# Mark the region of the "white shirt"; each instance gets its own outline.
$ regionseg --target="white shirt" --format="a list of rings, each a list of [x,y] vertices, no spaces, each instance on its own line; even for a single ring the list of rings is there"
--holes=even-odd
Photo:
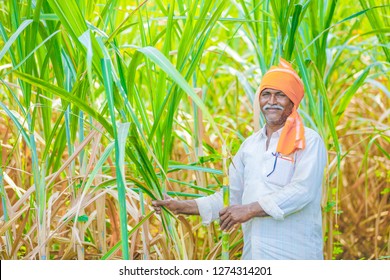
[[[247,138],[241,146],[229,168],[230,194],[230,205],[241,204],[243,205],[258,201],[263,210],[270,216],[253,218],[242,225],[244,244],[242,259],[302,259],[323,259],[323,247],[321,201],[323,172],[327,161],[326,150],[323,142],[319,135],[313,130],[305,127],[305,134],[306,146],[304,150],[299,150],[292,155],[293,160],[278,157],[275,164],[275,153],[282,128],[272,134],[268,149],[266,150],[267,133],[265,128]],[[210,196],[196,199],[203,224],[207,224],[219,218],[219,212],[223,207],[222,192],[220,191]]]

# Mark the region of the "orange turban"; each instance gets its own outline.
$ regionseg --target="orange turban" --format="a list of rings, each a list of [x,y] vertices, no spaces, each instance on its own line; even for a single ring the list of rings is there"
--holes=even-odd
[[[263,77],[260,85],[257,91],[254,102],[254,109],[255,119],[254,121],[255,131],[259,131],[259,111],[260,113],[259,98],[260,94],[264,89],[268,88],[282,91],[294,103],[294,107],[283,128],[281,134],[276,151],[287,156],[298,149],[304,149],[305,145],[304,128],[302,121],[297,111],[298,106],[304,95],[304,88],[302,80],[300,79],[298,75],[289,63],[281,57],[279,66],[272,66],[268,72]]]

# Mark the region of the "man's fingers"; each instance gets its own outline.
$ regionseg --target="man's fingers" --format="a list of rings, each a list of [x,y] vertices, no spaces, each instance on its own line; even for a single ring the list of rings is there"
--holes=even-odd
[[[231,217],[229,216],[224,216],[226,217],[221,217],[220,220],[220,226],[222,230],[226,230],[225,229],[231,220]]]
[[[230,218],[226,219],[221,227],[222,230],[227,231],[234,227],[237,223],[237,222],[233,220],[235,219]]]
[[[152,201],[152,206],[157,214],[161,214],[161,208],[162,206],[166,206],[167,202],[164,200],[154,200],[156,201]]]
[[[178,201],[171,199],[173,198],[167,197],[170,199],[162,200],[156,200],[152,201],[152,205],[156,211],[157,213],[157,211],[162,212],[161,207],[165,207],[167,209],[171,211],[175,214],[176,214],[177,206]]]
[[[166,200],[154,200],[153,202],[152,200],[152,205],[155,206],[164,206],[168,203],[167,202]]]
[[[221,209],[219,213],[220,217],[225,214],[226,214],[227,210],[229,207],[225,207],[227,208],[223,208],[222,211]]]
[[[230,215],[231,214],[227,211],[229,207],[227,207],[223,209],[219,212],[220,220],[220,226],[222,230],[225,230],[231,218]]]
[[[236,223],[233,221],[232,221],[227,225],[226,230],[229,230],[234,227],[237,223]]]
[[[231,216],[231,210],[230,212],[231,207],[230,206],[223,209],[219,212],[220,219],[224,220],[225,219],[230,216]]]
[[[219,212],[220,220],[220,225],[221,229],[226,231],[231,229],[236,225],[240,223],[239,221],[239,217],[234,213],[239,210],[234,206],[230,206],[223,209]]]
[[[161,212],[161,208],[162,207],[153,205],[153,202],[152,205],[152,206],[154,210],[157,214],[160,214]]]
[[[222,226],[221,225],[221,229],[224,231],[227,231],[231,229],[236,223],[235,223],[232,221],[231,221],[227,223]]]
[[[152,201],[152,205],[155,210],[157,213],[161,213],[161,207],[165,207],[169,206],[170,201],[173,200],[171,197],[165,194],[164,195],[164,199],[162,200],[156,200]]]

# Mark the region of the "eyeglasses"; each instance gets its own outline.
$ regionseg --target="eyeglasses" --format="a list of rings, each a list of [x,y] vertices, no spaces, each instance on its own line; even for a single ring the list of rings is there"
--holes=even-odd
[[[278,157],[280,153],[276,152],[277,153],[272,153],[273,156],[275,156],[275,159],[272,171],[266,176],[269,177],[275,170],[275,169],[277,162]]]
[[[284,156],[278,152],[274,153],[271,154],[275,157],[273,168],[272,171],[266,176],[268,177],[274,172],[276,167],[278,158],[280,158],[284,160],[289,160],[287,161],[293,162],[294,160],[295,159],[285,156]]]

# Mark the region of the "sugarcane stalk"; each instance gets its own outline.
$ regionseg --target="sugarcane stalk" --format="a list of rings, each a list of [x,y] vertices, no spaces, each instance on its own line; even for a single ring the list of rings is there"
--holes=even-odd
[[[3,158],[2,151],[2,141],[0,141],[0,161],[1,159],[0,166],[0,195],[1,197],[2,207],[4,215],[4,222],[8,222],[9,220],[6,198],[6,194],[4,186],[3,178],[3,174],[2,163],[3,165],[2,158]],[[7,230],[5,234],[6,251],[9,256],[11,255],[12,247],[12,236],[10,230]]]
[[[143,252],[143,257],[142,255],[143,260],[145,260],[149,259],[149,255],[147,243],[147,222],[149,221],[146,221],[142,226],[142,234]],[[141,213],[141,221],[145,216],[146,212],[145,211],[145,204],[144,197],[142,189],[140,189],[139,192],[140,205]]]
[[[226,145],[223,145],[222,151],[223,157],[223,172],[224,170],[223,185],[222,187],[223,191],[223,204],[224,208],[228,207],[229,205],[229,182],[227,164],[227,156]],[[221,259],[224,260],[229,260],[229,232],[224,230],[222,233],[222,250]]]

